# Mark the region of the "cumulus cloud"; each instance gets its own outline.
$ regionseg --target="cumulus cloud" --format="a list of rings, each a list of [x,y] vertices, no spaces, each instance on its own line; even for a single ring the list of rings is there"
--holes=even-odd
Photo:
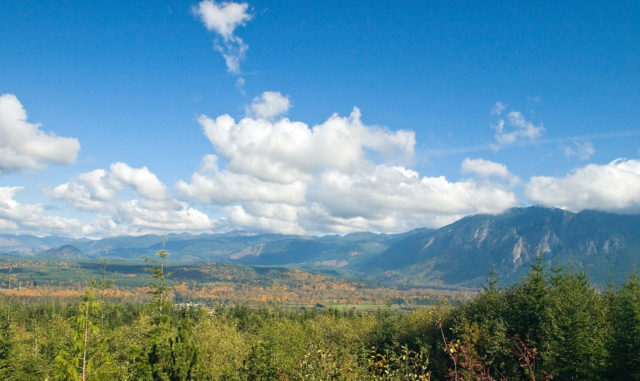
[[[18,202],[15,198],[16,193],[24,189],[21,187],[6,187],[0,187],[0,227],[3,231],[26,232],[35,232],[39,234],[47,233],[50,234],[67,234],[70,232],[83,232],[83,225],[76,219],[66,218],[55,216],[50,216],[45,213],[45,207],[41,204],[26,204]]]
[[[581,160],[587,160],[596,152],[591,142],[584,142],[574,141],[574,146],[564,146],[564,152],[566,157],[576,157]]]
[[[230,205],[236,202],[253,202],[260,201],[272,203],[287,203],[293,205],[301,205],[305,202],[306,184],[302,181],[293,180],[288,183],[265,181],[253,175],[240,174],[226,170],[219,170],[217,163],[217,156],[208,154],[204,159],[200,171],[193,174],[190,183],[183,181],[177,182],[177,188],[184,196],[204,204]]]
[[[275,232],[283,234],[293,234],[302,235],[306,233],[299,222],[299,214],[301,210],[286,204],[270,203],[250,203],[241,205],[234,205],[224,208],[227,214],[231,225],[239,228],[256,231],[264,231]]]
[[[288,99],[279,93],[263,93],[249,108],[249,117],[237,120],[228,115],[211,118],[203,114],[198,120],[216,153],[204,156],[201,167],[187,180],[178,181],[175,186],[180,198],[176,198],[148,167],[135,168],[121,162],[81,174],[45,192],[53,200],[69,205],[83,218],[90,216],[90,221],[48,216],[43,205],[18,203],[13,196],[22,188],[0,187],[0,228],[6,230],[89,236],[156,233],[166,231],[206,232],[236,229],[294,234],[341,233],[361,231],[399,232],[422,226],[439,227],[472,213],[498,213],[517,204],[516,196],[503,185],[492,180],[509,178],[510,172],[500,164],[481,159],[467,159],[462,167],[479,179],[449,180],[441,176],[423,176],[409,167],[413,161],[415,142],[414,132],[364,124],[356,107],[349,116],[332,115],[325,122],[312,126],[280,116],[290,107]],[[215,219],[201,210],[216,213]]]
[[[463,173],[467,173],[474,174],[482,178],[499,177],[499,178],[508,179],[512,178],[514,176],[508,170],[506,165],[499,163],[487,160],[481,158],[473,159],[466,157],[461,164],[461,169]]]
[[[434,177],[420,177],[418,173],[412,170],[397,166],[378,165],[371,170],[354,175],[347,175],[334,170],[323,172],[319,177],[315,189],[310,193],[310,197],[327,211],[329,215],[344,219],[365,218],[377,230],[400,230],[420,226],[439,227],[446,223],[450,223],[466,215],[476,213],[496,213],[516,205],[516,200],[514,195],[495,184],[487,182],[478,183],[472,180],[453,182],[442,176]]]
[[[219,3],[209,0],[205,0],[200,2],[193,10],[196,15],[201,19],[207,29],[216,33],[222,40],[215,40],[214,49],[221,53],[225,61],[228,71],[235,74],[240,74],[240,62],[244,57],[248,46],[244,43],[242,39],[234,34],[235,29],[240,26],[244,26],[247,22],[251,20],[252,16],[248,11],[248,3],[223,2]]]
[[[492,147],[496,150],[502,146],[512,144],[524,140],[533,140],[537,138],[544,132],[544,128],[542,124],[536,125],[524,117],[521,112],[513,110],[503,116],[503,112],[505,111],[507,106],[498,101],[492,108],[492,115],[499,117],[498,121],[492,126],[495,131],[494,137],[496,142]]]
[[[354,171],[371,164],[367,158],[367,152],[375,152],[390,161],[405,162],[411,160],[414,154],[415,137],[412,131],[399,130],[394,132],[375,126],[365,126],[360,119],[360,111],[356,107],[348,118],[335,114],[322,124],[310,128],[307,124],[283,119],[273,122],[262,119],[245,118],[237,122],[229,115],[218,116],[215,120],[203,115],[198,119],[206,135],[219,155],[223,156],[228,162],[228,169],[235,173],[250,175],[262,180],[286,183],[308,180],[314,171],[324,169],[338,169],[344,172]]]
[[[476,178],[451,181],[441,176],[423,176],[409,167],[414,159],[415,136],[413,131],[394,130],[362,123],[360,109],[355,108],[348,116],[332,115],[324,122],[313,126],[283,117],[290,107],[289,98],[277,92],[265,92],[247,108],[247,117],[237,120],[228,115],[211,118],[203,114],[198,120],[215,153],[204,156],[201,167],[187,180],[178,181],[175,186],[180,198],[176,198],[148,167],[135,168],[121,162],[81,174],[44,192],[53,200],[69,205],[83,218],[93,218],[89,222],[46,215],[44,205],[18,203],[13,196],[22,188],[0,187],[0,229],[70,235],[97,236],[155,233],[166,231],[206,232],[237,229],[295,234],[342,233],[367,230],[386,232],[399,232],[422,226],[439,227],[472,213],[498,213],[517,204],[515,196],[505,185],[495,181],[513,177],[504,165],[481,159],[467,159],[462,165],[463,171],[474,174]],[[215,219],[201,210],[216,213]]]
[[[218,222],[213,220],[206,214],[189,206],[185,202],[176,200],[167,194],[166,188],[147,167],[133,168],[124,163],[113,163],[108,170],[100,169],[84,173],[65,183],[57,186],[48,193],[54,199],[63,201],[79,211],[99,213],[93,229],[95,234],[109,235],[118,234],[125,230],[129,234],[164,231],[209,231],[215,227]],[[126,191],[132,192],[135,197],[127,198]]]
[[[311,127],[305,123],[284,118],[275,121],[260,117],[248,117],[238,121],[225,114],[214,119],[204,115],[198,119],[217,154],[205,156],[201,169],[193,174],[189,182],[179,181],[176,188],[185,199],[204,204],[224,207],[230,226],[251,230],[272,231],[291,234],[362,231],[402,231],[421,226],[439,227],[472,213],[498,213],[517,204],[515,196],[500,185],[485,179],[479,182],[472,179],[454,182],[442,177],[422,176],[407,167],[414,156],[415,137],[412,131],[391,131],[385,128],[362,124],[360,110],[356,109],[347,117],[333,115],[325,122]]]
[[[77,179],[57,186],[51,193],[54,198],[65,200],[81,210],[92,211],[97,211],[104,208],[104,203],[117,200],[119,192],[125,189],[131,189],[144,198],[150,200],[164,200],[166,196],[166,188],[147,167],[133,168],[124,163],[118,162],[111,165],[109,171],[99,169],[78,175]]]
[[[54,134],[40,130],[40,124],[34,124],[27,121],[27,114],[23,106],[15,95],[11,94],[0,95],[0,174],[27,168],[43,168],[47,162],[69,164],[74,162],[81,146],[76,138],[59,137]]]
[[[246,112],[250,115],[254,115],[259,118],[270,119],[286,113],[290,109],[291,105],[288,96],[284,96],[279,92],[272,92],[268,91],[263,93],[260,97],[256,97]]]
[[[163,200],[166,196],[166,187],[159,180],[156,175],[150,172],[147,167],[137,168],[132,168],[124,163],[118,162],[111,165],[110,170],[110,177],[111,182],[120,186],[133,188],[140,195],[145,198],[155,200]]]
[[[532,177],[526,189],[527,197],[533,202],[545,205],[576,211],[587,209],[593,209],[609,211],[629,211],[636,212],[640,211],[640,161],[636,160],[617,159],[605,165],[589,164],[564,177],[548,177],[544,176]]]

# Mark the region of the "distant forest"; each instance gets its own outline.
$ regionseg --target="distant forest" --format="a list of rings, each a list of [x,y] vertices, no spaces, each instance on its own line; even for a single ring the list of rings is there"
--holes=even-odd
[[[446,303],[404,311],[387,304],[372,312],[347,309],[229,306],[207,307],[174,302],[169,297],[173,288],[160,251],[161,258],[149,263],[150,282],[148,286],[149,300],[132,303],[114,303],[107,298],[114,283],[105,277],[94,277],[81,296],[72,302],[28,299],[4,291],[0,311],[2,328],[0,340],[0,379],[11,380],[447,380],[561,380],[640,379],[640,282],[634,271],[621,287],[598,290],[589,283],[584,274],[561,268],[547,268],[538,260],[520,282],[507,288],[499,288],[495,276],[489,277],[482,291],[468,301],[460,303]]]

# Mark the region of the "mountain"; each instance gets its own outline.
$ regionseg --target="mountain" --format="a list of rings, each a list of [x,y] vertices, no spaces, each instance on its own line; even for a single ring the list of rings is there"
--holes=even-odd
[[[592,211],[574,212],[540,207],[512,208],[500,215],[476,215],[467,217],[439,229],[420,229],[400,234],[379,234],[364,232],[344,235],[304,236],[239,232],[194,235],[182,234],[111,237],[99,240],[46,237],[0,235],[0,253],[52,258],[81,259],[100,259],[105,257],[121,259],[140,259],[144,256],[152,256],[165,245],[171,262],[233,262],[246,265],[286,266],[384,282],[418,286],[477,287],[486,279],[491,268],[495,268],[504,284],[516,282],[526,272],[539,253],[547,264],[571,265],[576,270],[584,269],[594,283],[604,285],[610,280],[621,282],[636,263],[640,265],[640,215],[623,215]]]
[[[389,248],[366,263],[354,267],[355,272],[383,281],[418,285],[477,286],[486,279],[490,270],[494,267],[504,284],[517,282],[526,272],[539,253],[548,265],[568,265],[577,270],[584,270],[594,282],[601,285],[610,280],[618,282],[624,279],[635,264],[640,264],[640,215],[621,215],[592,211],[574,213],[562,210],[537,207],[511,209],[500,215],[476,215],[467,217],[433,232],[417,232],[396,240]]]
[[[87,259],[88,257],[80,250],[76,247],[72,245],[63,245],[63,246],[46,250],[40,253],[40,257],[59,259]]]
[[[3,253],[19,255],[34,255],[37,253],[51,248],[60,246],[75,241],[71,238],[53,236],[41,237],[30,235],[18,235],[0,234],[0,253]]]
[[[350,263],[357,263],[388,248],[390,242],[400,236],[370,233],[355,233],[346,235],[306,236],[271,234],[251,234],[244,232],[230,232],[232,233],[191,235],[187,234],[171,234],[166,237],[154,235],[112,237],[96,240],[59,237],[12,236],[8,235],[0,236],[0,253],[12,255],[39,257],[56,257],[57,253],[63,253],[62,246],[71,245],[78,250],[77,255],[92,259],[110,258],[115,259],[132,259],[137,260],[153,255],[164,246],[169,253],[169,260],[173,262],[235,262],[248,265],[293,266],[326,270],[339,269]]]

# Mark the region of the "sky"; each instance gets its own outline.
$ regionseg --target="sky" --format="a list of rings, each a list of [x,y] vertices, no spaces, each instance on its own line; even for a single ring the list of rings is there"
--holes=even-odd
[[[620,213],[640,213],[640,3],[632,1],[504,2],[439,1],[324,1],[320,2],[274,1],[229,2],[156,0],[147,2],[115,1],[110,2],[5,0],[0,3],[0,234],[59,235],[90,238],[172,232],[211,233],[237,230],[294,234],[344,234],[357,231],[396,233],[422,227],[440,228],[465,216],[480,213],[500,213],[511,207],[541,205],[575,211],[591,209]]]

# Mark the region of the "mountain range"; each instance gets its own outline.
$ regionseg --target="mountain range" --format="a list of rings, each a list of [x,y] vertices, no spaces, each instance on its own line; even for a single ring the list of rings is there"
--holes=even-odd
[[[538,255],[550,266],[569,266],[577,270],[584,270],[594,283],[603,285],[610,281],[620,283],[640,261],[640,215],[628,215],[591,211],[575,212],[534,206],[525,208],[512,208],[499,215],[473,215],[436,230],[423,228],[400,234],[353,233],[345,235],[303,236],[238,232],[194,235],[182,234],[111,237],[98,240],[22,235],[0,235],[0,253],[11,256],[83,260],[107,258],[136,259],[152,255],[163,247],[163,242],[173,262],[231,262],[250,265],[289,266],[385,283],[418,286],[463,287],[478,287],[487,277],[490,270],[495,269],[503,284],[518,282]]]

